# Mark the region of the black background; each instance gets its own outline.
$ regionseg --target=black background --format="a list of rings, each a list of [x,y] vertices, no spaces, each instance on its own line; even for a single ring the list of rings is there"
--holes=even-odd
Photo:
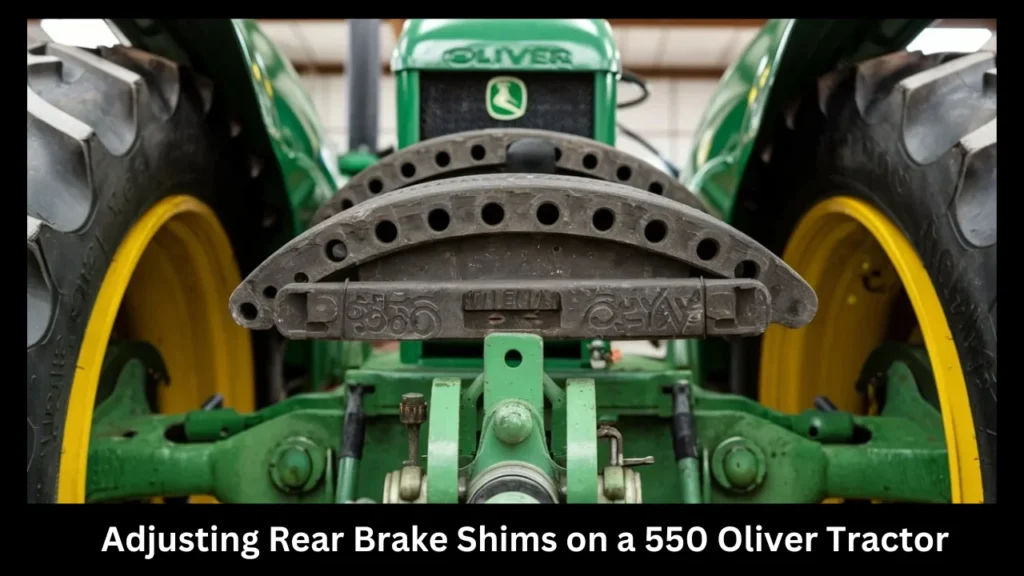
[[[250,567],[270,565],[304,566],[310,561],[342,567],[354,560],[376,564],[382,561],[422,563],[441,562],[468,569],[467,560],[518,558],[618,561],[661,559],[686,564],[750,559],[759,563],[804,561],[835,568],[850,560],[936,562],[960,559],[975,563],[979,553],[988,555],[1000,549],[1003,531],[996,506],[864,505],[629,505],[517,506],[513,505],[457,506],[353,504],[347,505],[159,505],[29,506],[25,515],[30,533],[28,553],[73,562],[96,562],[96,567],[185,565],[214,567],[230,563]],[[110,526],[117,526],[123,538],[141,525],[165,532],[191,531],[216,525],[218,532],[259,530],[259,558],[246,561],[239,552],[156,552],[154,559],[146,560],[143,553],[100,551]],[[825,530],[830,526],[842,526],[851,532],[875,531],[948,532],[942,552],[833,552],[831,534]],[[492,531],[553,532],[558,546],[554,552],[508,552],[494,554],[458,551],[458,530],[464,526],[483,527]],[[810,552],[744,552],[724,552],[718,547],[718,532],[725,526],[759,526],[766,532],[819,532]],[[368,526],[378,532],[411,531],[413,525],[426,532],[444,531],[448,538],[447,552],[355,552],[355,526]],[[345,532],[339,552],[269,552],[270,527],[279,525],[293,532]],[[703,551],[646,551],[648,527],[680,526],[683,534],[696,525],[707,532],[708,542]],[[607,534],[608,552],[570,552],[565,541],[572,532]],[[636,552],[619,552],[616,545],[622,532],[632,532]],[[557,572],[571,572],[572,564],[563,564]]]

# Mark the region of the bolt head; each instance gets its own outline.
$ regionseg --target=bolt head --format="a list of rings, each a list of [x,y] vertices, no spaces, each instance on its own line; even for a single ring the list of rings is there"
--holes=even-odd
[[[497,410],[494,421],[494,432],[498,439],[507,444],[514,445],[522,442],[531,434],[533,426],[533,419],[529,410],[524,406],[518,403],[511,403],[500,406]]]
[[[726,454],[724,462],[724,471],[731,485],[738,489],[746,489],[755,483],[757,477],[758,467],[758,463],[756,457],[750,450],[743,446],[739,446],[732,449]]]
[[[402,402],[410,405],[423,404],[425,400],[423,395],[419,393],[407,393],[402,395]]]
[[[766,460],[763,451],[754,443],[742,437],[732,437],[720,443],[713,453],[709,462],[712,474],[717,483],[726,489],[739,493],[750,492],[762,484],[767,473]]]
[[[348,256],[347,248],[344,244],[340,242],[335,242],[330,247],[331,255],[334,259],[338,261],[342,260]]]
[[[300,446],[294,446],[288,448],[280,453],[275,463],[277,475],[283,485],[290,489],[299,489],[309,481],[313,471],[313,463],[308,452]]]

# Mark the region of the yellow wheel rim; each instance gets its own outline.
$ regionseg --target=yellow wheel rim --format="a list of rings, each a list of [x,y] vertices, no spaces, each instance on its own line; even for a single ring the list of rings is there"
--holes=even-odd
[[[868,409],[855,390],[855,383],[869,354],[883,341],[892,305],[903,287],[916,316],[918,327],[932,366],[942,414],[949,459],[952,499],[954,503],[983,502],[981,469],[967,389],[956,347],[936,291],[916,251],[894,224],[878,210],[861,200],[849,197],[834,197],[817,204],[801,219],[788,242],[783,257],[816,291],[819,301],[818,314],[808,326],[795,330],[773,325],[765,333],[761,356],[759,394],[764,405],[793,414],[810,408],[816,395],[827,395],[840,409],[863,413]]]
[[[241,280],[229,239],[212,210],[193,196],[169,196],[148,210],[131,228],[114,255],[98,293],[81,345],[67,410],[58,482],[58,502],[77,503],[85,502],[87,461],[92,418],[102,363],[115,326],[119,337],[150,342],[161,352],[172,385],[161,388],[157,400],[161,413],[180,413],[198,408],[205,399],[218,392],[225,397],[225,406],[246,412],[255,409],[253,359],[249,333],[232,322],[227,304],[231,292]]]

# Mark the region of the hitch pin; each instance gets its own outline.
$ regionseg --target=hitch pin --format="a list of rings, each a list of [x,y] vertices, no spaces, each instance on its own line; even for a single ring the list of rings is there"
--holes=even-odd
[[[210,411],[222,408],[224,403],[224,396],[219,393],[215,393],[202,404],[201,409],[203,411]]]
[[[682,501],[686,504],[702,503],[701,468],[697,453],[695,424],[692,411],[690,385],[685,381],[679,381],[673,387],[673,439],[674,451],[682,485]],[[706,485],[703,489],[709,489]]]
[[[354,499],[365,440],[365,417],[363,409],[363,396],[365,389],[358,384],[352,383],[347,386],[346,406],[342,428],[342,439],[338,462],[337,483],[335,490],[335,503],[348,503]]]
[[[834,403],[829,400],[826,396],[822,396],[818,395],[814,400],[813,404],[815,409],[822,412],[836,412],[837,408]]]
[[[216,393],[202,403],[201,408],[202,411],[210,411],[223,408],[224,398],[222,394]],[[185,497],[165,497],[164,502],[168,504],[189,504],[189,497]]]
[[[653,456],[649,456],[637,458],[623,458],[623,438],[621,432],[612,426],[603,424],[598,427],[597,438],[609,438],[610,453],[609,464],[611,466],[629,467],[654,464],[655,460]]]

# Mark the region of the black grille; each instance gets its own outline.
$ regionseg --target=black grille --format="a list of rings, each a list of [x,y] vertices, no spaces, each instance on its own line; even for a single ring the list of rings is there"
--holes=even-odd
[[[459,132],[489,128],[527,128],[551,130],[590,138],[594,137],[594,77],[592,73],[515,73],[527,86],[528,102],[526,113],[516,120],[501,121],[490,118],[486,108],[486,90],[489,80],[503,73],[496,72],[420,72],[420,136],[422,140]]]

